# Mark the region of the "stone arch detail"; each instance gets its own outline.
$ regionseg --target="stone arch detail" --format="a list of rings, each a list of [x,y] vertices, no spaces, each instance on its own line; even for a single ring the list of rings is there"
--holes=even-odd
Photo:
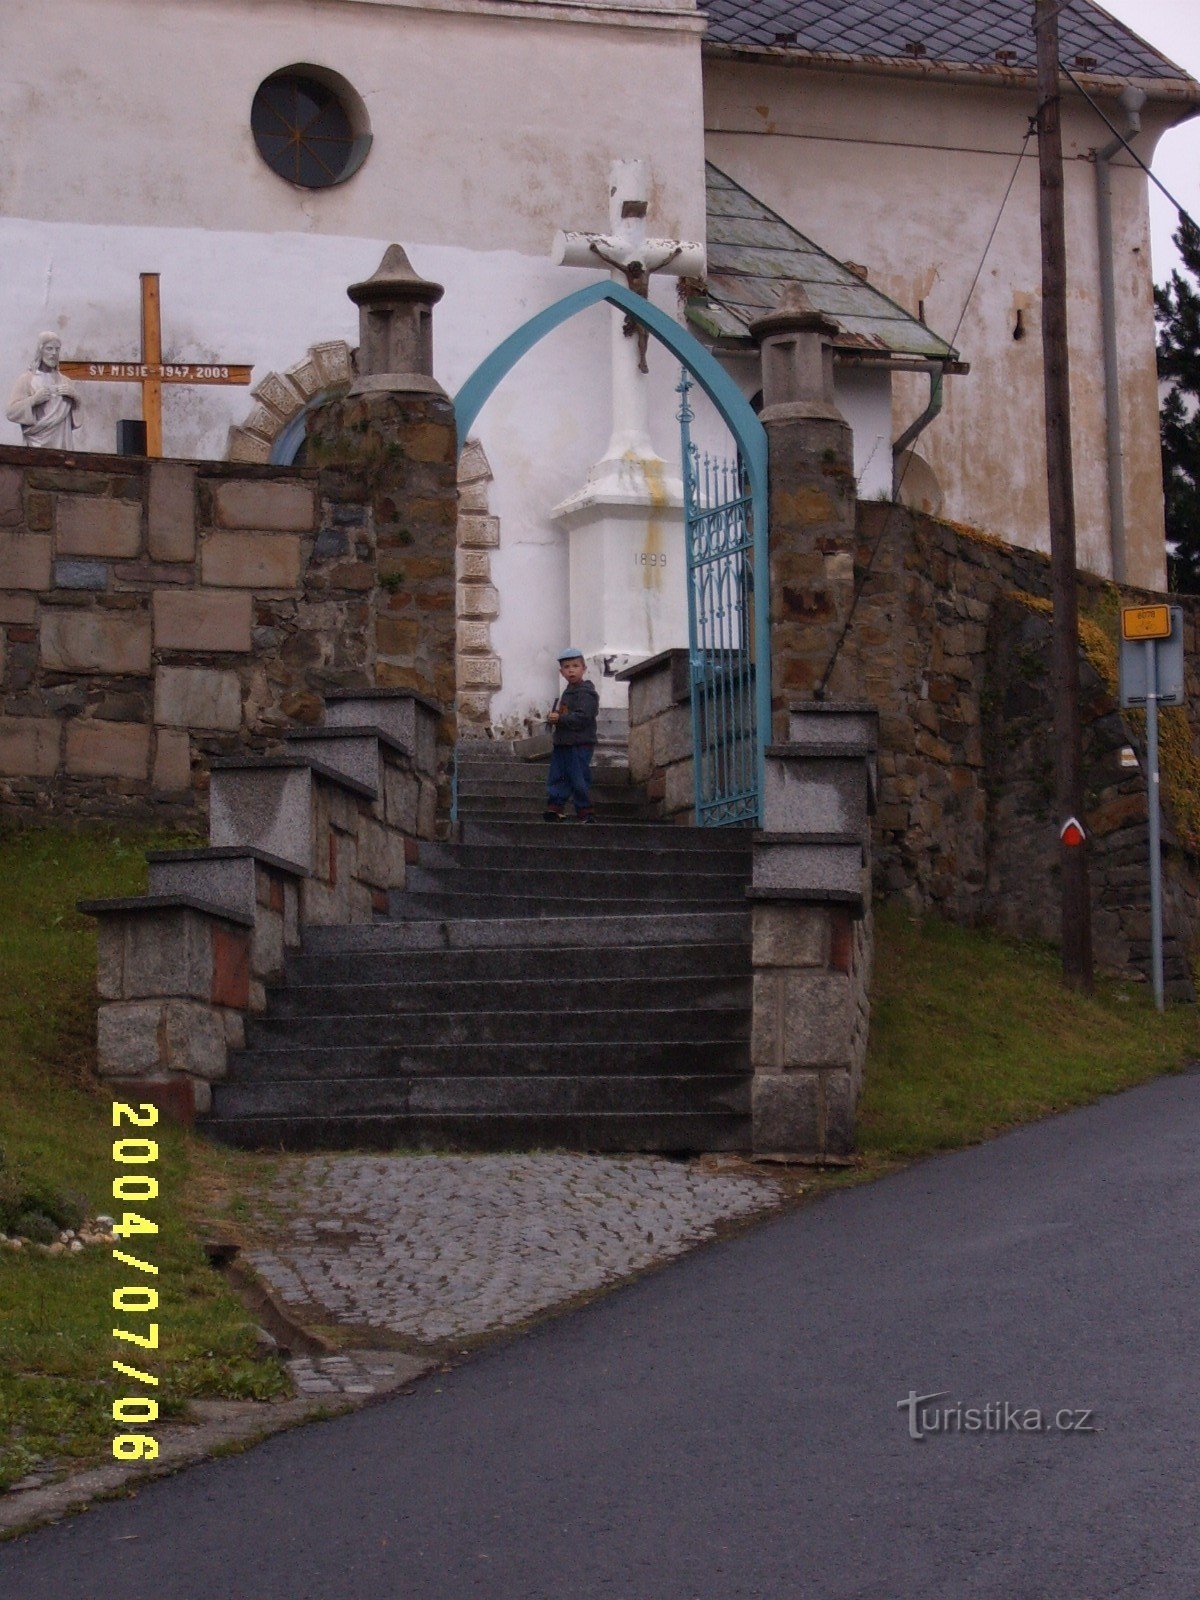
[[[458,471],[459,506],[457,528],[456,639],[457,704],[460,739],[488,738],[492,728],[492,698],[501,685],[501,662],[491,640],[491,627],[499,611],[498,592],[492,580],[491,552],[500,545],[500,519],[489,511],[489,485],[494,477],[479,439],[468,438],[459,454]]]
[[[352,352],[345,341],[335,340],[312,345],[303,359],[282,373],[270,371],[251,391],[256,404],[243,423],[230,429],[226,454],[228,461],[270,463],[275,444],[314,399],[327,392],[343,389],[353,380]]]

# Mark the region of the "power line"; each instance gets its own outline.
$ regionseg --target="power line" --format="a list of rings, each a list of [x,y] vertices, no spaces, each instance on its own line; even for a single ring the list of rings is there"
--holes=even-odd
[[[866,566],[856,584],[847,616],[826,666],[814,691],[815,699],[822,699],[852,623],[860,596],[871,573],[876,556],[884,538],[890,530],[893,518],[900,503],[899,497],[913,459],[911,451],[895,485],[894,498],[881,528],[872,545]],[[957,341],[999,228],[1001,221],[1036,129],[1036,119],[1031,118],[1025,137],[958,318],[950,343],[957,350]]]

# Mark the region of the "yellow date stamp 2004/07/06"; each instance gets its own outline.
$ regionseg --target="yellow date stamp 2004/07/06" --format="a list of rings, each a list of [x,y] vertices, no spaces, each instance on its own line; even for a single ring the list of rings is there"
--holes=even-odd
[[[159,1148],[157,1141],[124,1130],[155,1128],[159,1118],[158,1108],[151,1104],[131,1105],[114,1100],[112,1124],[123,1133],[113,1141],[113,1162],[118,1169],[112,1188],[114,1200],[142,1205],[158,1199],[159,1179],[148,1170],[158,1162]],[[159,1322],[141,1320],[152,1316],[159,1308],[159,1289],[144,1281],[127,1283],[112,1292],[112,1310],[140,1326],[112,1328],[114,1341],[155,1352],[159,1347]],[[153,1394],[137,1393],[115,1399],[112,1408],[113,1422],[124,1428],[146,1428],[158,1420],[159,1404]],[[156,1460],[160,1451],[157,1439],[146,1431],[122,1431],[113,1438],[112,1454],[121,1461]],[[136,1211],[125,1211],[114,1223],[113,1234],[124,1242],[141,1235],[152,1237],[159,1234],[158,1223]],[[119,1248],[113,1250],[114,1259],[148,1279],[158,1278],[159,1266],[143,1257],[144,1247],[139,1245],[139,1255]],[[159,1375],[114,1357],[113,1369],[145,1390],[158,1389]]]

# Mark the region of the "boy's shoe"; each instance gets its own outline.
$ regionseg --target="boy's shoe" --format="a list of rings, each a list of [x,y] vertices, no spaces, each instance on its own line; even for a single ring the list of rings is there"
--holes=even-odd
[[[548,807],[543,813],[543,820],[549,822],[561,822],[565,820],[565,813]]]
[[[576,816],[577,823],[594,823],[595,819],[592,811],[590,809],[582,811],[577,811]]]

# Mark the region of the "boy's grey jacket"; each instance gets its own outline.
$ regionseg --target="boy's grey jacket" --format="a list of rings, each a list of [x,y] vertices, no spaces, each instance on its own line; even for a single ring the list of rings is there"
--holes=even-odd
[[[557,746],[595,745],[597,734],[598,692],[589,679],[576,684],[569,684],[560,697],[557,707],[561,714],[560,721],[554,725],[553,743]]]

